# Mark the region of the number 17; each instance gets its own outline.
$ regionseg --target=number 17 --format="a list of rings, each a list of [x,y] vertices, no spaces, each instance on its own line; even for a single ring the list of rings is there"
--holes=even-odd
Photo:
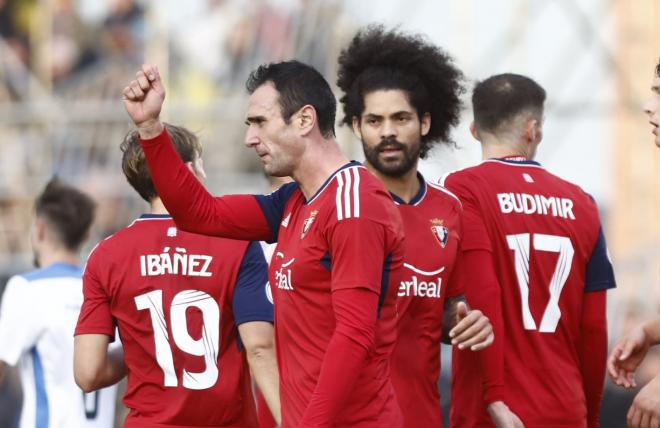
[[[570,273],[574,252],[573,245],[568,237],[540,234],[533,234],[533,246],[535,250],[559,253],[557,263],[549,285],[550,297],[542,318],[539,330],[541,332],[555,332],[561,315],[559,300],[561,293]],[[531,314],[529,303],[529,271],[530,249],[530,233],[519,234],[506,236],[509,248],[514,251],[514,262],[518,284],[520,289],[523,323],[525,330],[537,330],[537,325]]]

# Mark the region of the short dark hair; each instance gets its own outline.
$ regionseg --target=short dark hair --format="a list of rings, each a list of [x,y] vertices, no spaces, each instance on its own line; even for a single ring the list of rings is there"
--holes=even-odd
[[[324,137],[328,138],[335,135],[334,127],[336,112],[336,100],[328,83],[319,71],[308,65],[295,60],[265,64],[260,66],[255,70],[251,72],[246,82],[247,91],[251,94],[258,88],[271,81],[279,95],[279,103],[283,119],[288,125],[292,115],[306,105],[312,105],[316,111],[319,129]]]
[[[345,94],[340,100],[344,107],[344,123],[350,126],[354,117],[360,118],[364,110],[364,98],[368,93],[379,90],[398,89],[408,93],[410,103],[416,110],[419,117],[428,112],[431,117],[431,127],[427,135],[423,136],[420,157],[424,158],[435,141],[452,142],[450,135],[451,128],[458,124],[462,105],[460,97],[465,91],[462,72],[454,66],[452,57],[437,46],[433,45],[420,35],[405,34],[394,30],[388,31],[381,25],[371,25],[359,31],[348,46],[340,53],[337,85]]]
[[[46,185],[43,191],[35,200],[35,212],[37,217],[45,220],[49,227],[57,236],[60,242],[70,251],[77,251],[86,239],[94,217],[96,204],[88,195],[75,188],[65,184],[55,176]]]
[[[522,75],[506,73],[492,76],[476,84],[472,94],[472,100],[475,126],[480,130],[495,133],[510,120],[525,112],[529,112],[538,116],[542,116],[546,94],[545,90],[536,82],[530,78]]]
[[[143,150],[140,144],[138,131],[134,130],[127,134],[120,146],[122,153],[122,169],[125,176],[130,185],[136,190],[145,201],[149,202],[154,198],[158,197]],[[184,162],[192,162],[202,154],[202,147],[196,135],[185,128],[165,123],[164,125],[176,150]]]

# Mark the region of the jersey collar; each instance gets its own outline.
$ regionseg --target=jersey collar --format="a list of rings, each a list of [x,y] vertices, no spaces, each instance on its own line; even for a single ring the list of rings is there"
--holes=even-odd
[[[170,214],[156,214],[144,213],[138,218],[141,219],[170,219],[172,218]]]
[[[421,173],[417,171],[417,178],[420,183],[420,188],[418,192],[408,203],[395,194],[390,192],[391,197],[393,198],[394,202],[400,205],[409,205],[413,206],[419,204],[423,199],[427,192],[427,185],[425,180]]]
[[[491,160],[502,162],[510,164],[525,165],[529,165],[542,166],[539,162],[529,159],[523,156],[506,156],[501,158],[488,158]]]
[[[325,189],[334,177],[341,171],[347,168],[357,166],[361,166],[362,164],[360,162],[352,160],[342,166],[330,175],[323,184],[311,198],[305,203],[308,204],[312,203]]]

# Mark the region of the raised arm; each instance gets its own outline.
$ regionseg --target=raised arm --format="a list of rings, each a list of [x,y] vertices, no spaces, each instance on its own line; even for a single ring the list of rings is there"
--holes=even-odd
[[[160,197],[179,228],[196,233],[220,236],[234,239],[257,240],[272,240],[274,234],[257,200],[251,195],[239,195],[214,198],[187,168],[176,151],[160,119],[160,114],[166,95],[158,70],[155,66],[143,65],[142,69],[136,73],[136,78],[123,90],[123,100],[125,108],[138,130],[154,184]]]

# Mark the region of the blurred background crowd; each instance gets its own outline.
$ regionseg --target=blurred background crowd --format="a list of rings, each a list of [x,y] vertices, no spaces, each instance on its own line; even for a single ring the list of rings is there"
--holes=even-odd
[[[54,174],[92,194],[100,206],[89,247],[131,222],[146,207],[121,176],[119,144],[130,127],[120,99],[122,89],[143,62],[158,64],[168,89],[165,119],[199,132],[205,148],[204,158],[210,190],[215,193],[262,192],[268,188],[258,158],[242,146],[245,99],[244,81],[249,71],[259,64],[294,57],[319,69],[331,83],[335,83],[337,54],[360,26],[376,21],[425,35],[448,51],[466,75],[468,90],[474,81],[506,70],[531,76],[548,90],[544,141],[536,158],[553,172],[582,186],[599,202],[619,285],[609,296],[608,311],[611,344],[634,324],[660,313],[660,151],[654,148],[642,106],[660,53],[660,3],[656,0],[550,0],[539,2],[524,0],[418,0],[414,1],[304,0],[0,0],[0,296],[8,276],[31,268],[32,260],[28,237],[33,197]],[[469,137],[470,105],[466,96],[463,119],[453,136],[459,147],[437,147],[421,167],[427,179],[434,181],[447,171],[478,163],[480,154],[478,144]],[[603,410],[603,427],[620,427],[633,395],[608,385]],[[20,407],[20,390],[14,375],[0,385],[0,427],[13,427]],[[339,141],[354,158],[362,159],[360,144],[345,127],[338,128]],[[649,358],[640,374],[639,385],[660,369],[660,357]]]

